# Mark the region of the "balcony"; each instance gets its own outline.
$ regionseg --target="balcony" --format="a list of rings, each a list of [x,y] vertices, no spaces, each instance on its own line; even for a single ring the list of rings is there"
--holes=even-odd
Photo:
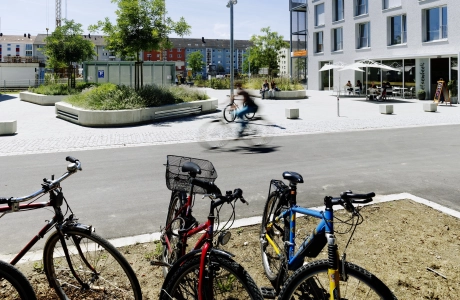
[[[3,59],[3,63],[40,63],[43,61],[38,58],[39,57],[33,56],[4,56]]]

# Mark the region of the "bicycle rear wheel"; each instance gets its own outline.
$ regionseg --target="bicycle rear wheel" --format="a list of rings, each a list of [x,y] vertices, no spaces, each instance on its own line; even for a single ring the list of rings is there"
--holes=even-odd
[[[283,264],[286,262],[286,255],[287,255],[284,241],[289,241],[289,222],[286,220],[282,220],[271,227],[272,228],[267,229],[267,224],[274,221],[275,219],[286,207],[281,204],[281,200],[276,192],[272,192],[269,196],[266,202],[262,218],[260,233],[260,246],[263,266],[267,277],[275,288],[277,290],[279,290],[278,278],[282,272],[285,273]],[[275,243],[282,253],[277,254],[274,249],[269,243],[266,234]]]
[[[63,250],[60,240],[60,236],[57,231],[50,235],[45,245],[44,254],[44,266],[46,275],[49,282],[61,299],[142,299],[141,289],[137,278],[130,265],[117,249],[107,241],[93,232],[74,228],[65,230],[64,235],[65,242],[69,253],[70,267]],[[71,266],[75,273],[76,277],[72,274]]]
[[[225,120],[230,123],[234,121],[236,117],[235,111],[237,107],[234,106],[236,105],[229,104],[224,108],[223,115]]]
[[[286,282],[280,294],[278,299],[330,299],[329,293],[328,260],[319,260],[303,266],[294,273]],[[362,268],[349,262],[345,262],[345,271],[349,278],[345,281],[340,280],[340,299],[364,299],[368,300],[377,299],[397,299],[388,287],[374,275]]]
[[[264,299],[260,291],[253,280],[241,265],[229,258],[222,256],[210,255],[211,262],[207,264],[207,268],[205,278],[213,278],[213,281],[205,283],[203,299],[209,300],[234,299]],[[160,299],[164,300],[177,299],[198,299],[198,281],[200,261],[200,256],[195,256],[185,262],[174,274],[168,282],[165,282],[161,290]]]
[[[15,300],[19,299],[26,300],[35,300],[36,296],[32,287],[28,280],[20,271],[10,264],[2,261],[0,261],[0,299],[10,300],[9,299]]]
[[[200,128],[200,143],[204,148],[209,149],[214,149],[223,147],[229,142],[232,137],[236,136],[236,131],[234,134],[232,126],[226,124],[220,120],[216,119],[206,123]]]
[[[249,120],[253,119],[255,115],[255,112],[249,112],[245,114],[245,118]],[[243,103],[243,106],[245,107],[248,105],[245,103]]]
[[[178,232],[184,225],[184,213],[182,213],[176,218],[179,211],[184,204],[182,194],[183,192],[178,191],[174,191],[171,196],[171,200],[170,203],[165,227],[166,229],[162,238],[163,242],[162,257],[162,261],[170,265],[174,264],[180,257],[181,253],[181,249],[180,240]],[[170,268],[167,267],[162,267],[164,276],[165,278]]]
[[[262,118],[257,118],[250,121],[247,125],[244,131],[245,136],[243,139],[248,145],[255,146],[261,146],[265,145],[269,143],[273,140],[273,124]]]

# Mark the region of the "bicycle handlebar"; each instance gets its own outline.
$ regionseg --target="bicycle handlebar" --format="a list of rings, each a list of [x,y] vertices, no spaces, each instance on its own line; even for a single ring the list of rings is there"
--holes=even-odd
[[[43,194],[57,187],[59,184],[61,182],[79,170],[82,170],[81,166],[81,162],[77,159],[68,155],[65,160],[71,162],[67,167],[67,171],[62,176],[55,180],[44,179],[44,183],[41,189],[27,196],[15,198],[15,197],[6,198],[4,197],[0,197],[0,204],[7,204],[23,202],[34,198],[41,194]]]
[[[339,197],[336,198],[328,196],[324,198],[326,206],[341,205],[348,211],[350,212],[354,212],[355,208],[354,209],[353,203],[362,204],[368,203],[373,201],[373,196],[374,198],[376,193],[372,192],[365,194],[353,194],[353,192],[349,190],[348,191],[342,192]]]

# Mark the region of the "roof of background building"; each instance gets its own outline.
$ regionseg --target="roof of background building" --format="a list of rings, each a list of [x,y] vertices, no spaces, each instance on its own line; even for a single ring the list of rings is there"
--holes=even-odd
[[[95,44],[97,46],[105,46],[106,44],[103,36],[101,35],[92,35],[91,33],[91,37],[88,35],[82,35],[85,39],[89,40]],[[38,45],[42,44],[46,44],[45,41],[46,36],[47,38],[47,34],[38,34],[35,39],[35,40],[34,44],[38,44]]]
[[[23,35],[4,35],[0,37],[0,43],[12,43],[16,42],[27,43],[34,43],[36,36],[30,36],[30,40],[28,37],[24,37]]]

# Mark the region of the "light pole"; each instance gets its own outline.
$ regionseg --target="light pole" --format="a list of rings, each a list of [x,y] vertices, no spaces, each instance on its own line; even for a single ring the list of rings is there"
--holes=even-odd
[[[234,80],[234,53],[233,32],[233,6],[237,4],[237,0],[229,0],[227,4],[227,8],[230,8],[230,44],[231,60],[230,81],[230,94],[231,98],[233,96]]]
[[[250,65],[250,48],[247,48],[248,52],[248,59],[249,69],[248,67],[249,72],[248,77],[250,81],[251,74]]]

